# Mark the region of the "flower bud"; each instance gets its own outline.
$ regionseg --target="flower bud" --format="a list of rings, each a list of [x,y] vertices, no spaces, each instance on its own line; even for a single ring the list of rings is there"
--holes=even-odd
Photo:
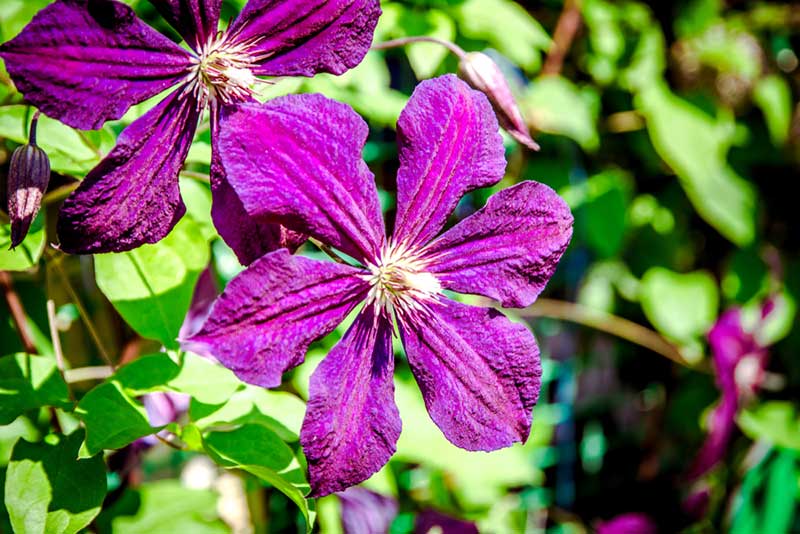
[[[35,134],[32,134],[30,143],[19,147],[12,153],[8,176],[8,213],[11,223],[11,248],[18,246],[25,238],[34,219],[39,211],[43,195],[47,188],[50,176],[50,162],[45,152],[35,144]],[[35,122],[31,125],[32,133],[35,129]]]
[[[496,113],[500,126],[504,129],[517,141],[533,150],[539,150],[539,146],[532,138],[519,108],[514,98],[509,85],[500,68],[490,56],[480,52],[469,52],[462,57],[459,66],[459,76],[467,82],[473,88],[486,94]]]

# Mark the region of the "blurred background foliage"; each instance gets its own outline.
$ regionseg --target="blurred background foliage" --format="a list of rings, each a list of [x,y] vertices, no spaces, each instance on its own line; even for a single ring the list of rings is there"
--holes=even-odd
[[[418,514],[431,509],[476,523],[482,532],[589,533],[610,517],[629,512],[647,513],[663,532],[800,532],[800,414],[800,330],[793,328],[800,285],[800,236],[794,187],[800,168],[800,4],[742,0],[616,1],[407,0],[384,3],[375,42],[425,34],[488,54],[503,68],[541,151],[532,153],[506,137],[508,172],[501,185],[465,197],[455,217],[471,214],[492,192],[529,178],[554,187],[574,209],[575,236],[542,302],[517,314],[535,330],[544,358],[544,384],[529,442],[491,454],[463,452],[448,443],[430,420],[400,351],[395,387],[404,427],[394,460],[363,486],[399,502],[391,533],[412,532]],[[278,392],[241,385],[229,372],[191,354],[178,354],[176,340],[198,280],[208,264],[218,290],[242,268],[210,224],[209,131],[201,126],[180,182],[189,213],[166,240],[129,253],[69,258],[50,247],[59,203],[112,146],[119,131],[153,105],[146,101],[98,131],[80,132],[42,116],[38,136],[54,172],[42,212],[22,246],[9,252],[9,221],[0,213],[0,264],[26,312],[30,343],[41,356],[29,357],[7,308],[0,305],[0,484],[5,479],[5,509],[0,515],[0,531],[59,532],[303,532],[311,523],[322,532],[342,532],[343,497],[308,501],[298,434],[310,373],[344,330],[321,340]],[[259,87],[263,99],[294,92],[319,92],[352,105],[372,126],[364,155],[376,176],[387,217],[393,219],[397,162],[394,123],[418,80],[457,70],[458,60],[439,44],[423,43],[369,54],[359,67],[340,77],[274,80]],[[783,307],[769,326],[769,381],[741,414],[724,462],[702,481],[711,498],[704,514],[688,513],[684,500],[693,491],[683,475],[707,434],[706,416],[718,398],[705,335],[723,310],[733,306],[756,307],[768,295],[781,295]],[[6,174],[11,151],[26,140],[31,111],[0,69],[0,174]],[[4,0],[0,6],[0,42],[14,37],[47,0]],[[167,392],[188,402],[175,421],[155,421],[146,396]],[[139,15],[159,30],[179,40],[147,1],[129,0]],[[57,367],[51,326],[64,347],[67,386]],[[224,0],[223,21],[235,17],[244,0]],[[157,439],[140,439],[167,424]],[[109,379],[106,365],[122,366]],[[300,253],[322,255],[307,244]],[[80,491],[63,487],[65,477]]]

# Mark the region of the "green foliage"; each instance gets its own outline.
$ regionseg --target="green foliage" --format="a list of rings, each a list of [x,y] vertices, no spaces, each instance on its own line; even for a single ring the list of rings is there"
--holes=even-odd
[[[30,410],[46,406],[54,406],[64,408],[70,406],[67,387],[58,369],[54,358],[50,357],[21,354],[0,357],[0,425],[6,425],[12,422],[20,415]]]
[[[16,532],[58,534],[74,534],[84,529],[99,512],[106,492],[105,466],[101,454],[87,459],[78,459],[78,450],[83,440],[82,432],[78,431],[68,436],[54,436],[56,440],[39,443],[30,443],[21,438],[14,448],[5,481],[5,501],[12,524]]]
[[[44,213],[40,212],[32,224],[26,237],[20,245],[13,250],[10,249],[11,241],[11,223],[0,222],[0,270],[13,271],[20,271],[28,269],[36,265],[44,250],[45,244],[45,234]]]
[[[738,424],[742,431],[754,440],[762,440],[777,446],[795,450],[800,452],[800,415],[798,415],[796,406],[790,402],[784,401],[768,401],[748,408],[741,413],[738,419]]]
[[[563,135],[571,138],[581,145],[586,151],[595,151],[600,144],[596,126],[599,104],[597,93],[590,88],[580,89],[570,81],[561,77],[543,77],[531,84],[521,99],[521,104],[526,111],[531,121],[540,131]]]

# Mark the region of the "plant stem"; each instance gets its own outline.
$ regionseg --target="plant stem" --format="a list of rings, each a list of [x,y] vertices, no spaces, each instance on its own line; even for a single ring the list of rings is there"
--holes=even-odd
[[[60,337],[57,326],[55,304],[52,299],[47,299],[47,310],[49,327],[52,344],[56,359],[57,366],[62,377],[67,384],[67,387],[69,398],[74,401],[75,399],[73,394],[66,379],[66,373],[65,360],[60,340]]]
[[[553,43],[550,49],[542,70],[542,75],[557,75],[561,72],[565,58],[581,25],[581,21],[580,0],[566,0],[562,11],[557,22],[553,35]]]
[[[113,368],[109,366],[89,366],[87,367],[83,367],[65,370],[65,381],[69,384],[87,381],[103,380],[109,377],[113,374]]]
[[[206,183],[210,183],[210,176],[207,174],[193,171],[183,170],[179,173],[182,176]]]
[[[697,370],[705,370],[689,363],[675,345],[656,332],[627,319],[593,309],[571,302],[542,298],[528,308],[516,312],[519,316],[528,318],[545,317],[569,321],[578,324],[611,334],[648,349],[669,359],[678,364]]]
[[[350,265],[350,264],[333,251],[331,247],[321,242],[314,238],[309,236],[308,240],[316,246],[335,261],[335,262],[346,265]]]
[[[26,353],[31,354],[37,354],[38,352],[29,334],[27,327],[27,317],[22,303],[13,286],[12,277],[5,271],[0,271],[0,286],[3,289],[3,293],[21,342]]]
[[[467,53],[460,47],[452,42],[429,36],[412,36],[383,42],[373,45],[371,50],[382,50],[400,47],[410,44],[422,42],[434,43],[445,47],[460,59],[464,59]]]

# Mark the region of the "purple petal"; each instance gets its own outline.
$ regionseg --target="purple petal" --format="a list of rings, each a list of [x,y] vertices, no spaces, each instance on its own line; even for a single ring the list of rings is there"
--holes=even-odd
[[[530,431],[532,411],[539,394],[541,370],[538,347],[531,332],[521,324],[512,323],[496,310],[465,305],[445,298],[428,304],[429,313],[410,317],[404,313],[398,320],[409,363],[421,390],[428,412],[449,441],[463,449],[491,451],[526,440]]]
[[[276,223],[261,222],[247,214],[241,201],[229,183],[219,156],[217,129],[212,126],[212,153],[211,172],[212,204],[211,215],[215,226],[222,239],[231,247],[242,265],[247,266],[265,254],[280,248],[286,248],[293,252],[305,241],[307,236],[289,230]]]
[[[183,343],[184,348],[203,354],[211,354],[243,380],[256,385],[272,387],[280,384],[282,374],[302,362],[309,344],[331,332],[347,315],[364,296],[368,288],[367,283],[358,276],[362,271],[348,266],[331,262],[321,262],[293,255],[282,249],[263,256],[232,280],[214,305],[208,318],[201,330]]]
[[[615,517],[607,521],[602,522],[597,525],[597,534],[656,534],[658,530],[656,524],[649,516],[639,513],[626,513]]]
[[[557,265],[571,238],[573,219],[568,206],[551,188],[530,180],[501,191],[491,197],[484,208],[463,220],[426,247],[426,256],[431,262],[429,269],[437,274],[444,287],[457,292],[483,295],[498,300],[506,307],[524,307],[530,305],[542,291],[556,269]]]
[[[269,76],[310,76],[322,72],[340,74],[359,64],[369,49],[381,10],[378,0],[250,0],[229,30],[232,44],[249,44],[248,53],[260,60],[253,70],[254,74]]]
[[[121,133],[113,150],[86,177],[75,192],[66,199],[59,215],[58,232],[62,250],[80,254],[127,251],[146,243],[156,243],[168,234],[186,210],[180,196],[178,176],[191,144],[199,117],[199,112],[195,100],[186,96],[178,89]]]
[[[341,515],[344,534],[377,534],[389,532],[390,527],[399,510],[399,506],[396,499],[376,493],[367,489],[358,487],[351,487],[337,495],[341,502]]]
[[[190,54],[139,20],[131,8],[115,0],[58,0],[39,12],[16,38],[0,46],[0,54],[13,81],[26,100],[46,114],[76,128],[97,129],[107,120],[118,119],[133,105],[159,93],[184,78],[192,66]]]
[[[478,534],[479,532],[476,523],[455,518],[432,509],[423,510],[416,518],[414,530],[414,534],[433,534],[434,532],[440,534]]]
[[[155,7],[162,15],[181,35],[184,39],[195,51],[199,50],[200,46],[208,41],[209,37],[215,36],[218,30],[221,0],[157,0],[152,2]]]
[[[397,181],[398,192],[397,213],[394,241],[408,245],[424,245],[439,232],[463,195],[469,191],[497,183],[503,176],[505,167],[504,150],[495,115],[485,95],[472,89],[452,74],[424,81],[418,85],[398,120],[398,134],[400,165]]]
[[[343,338],[324,359],[311,377],[308,407],[301,431],[301,443],[308,461],[310,482],[313,496],[323,496],[362,482],[386,464],[395,451],[401,428],[401,422],[394,400],[392,336],[392,325],[383,316],[377,319],[369,305],[359,315]]]
[[[690,481],[695,480],[708,472],[714,467],[725,457],[729,441],[735,429],[735,420],[738,409],[738,401],[734,390],[733,394],[724,394],[720,402],[711,413],[709,421],[709,432],[703,445],[694,460],[687,473],[686,478]]]
[[[358,259],[375,258],[385,240],[381,213],[373,176],[360,156],[368,133],[367,125],[350,107],[318,95],[291,95],[272,100],[265,104],[241,104],[221,122],[219,151],[228,179],[250,216],[280,223],[293,230],[308,234]]]
[[[199,331],[209,314],[212,306],[219,294],[211,269],[207,267],[201,274],[196,284],[190,306],[179,332],[179,338],[188,338],[195,332]]]

